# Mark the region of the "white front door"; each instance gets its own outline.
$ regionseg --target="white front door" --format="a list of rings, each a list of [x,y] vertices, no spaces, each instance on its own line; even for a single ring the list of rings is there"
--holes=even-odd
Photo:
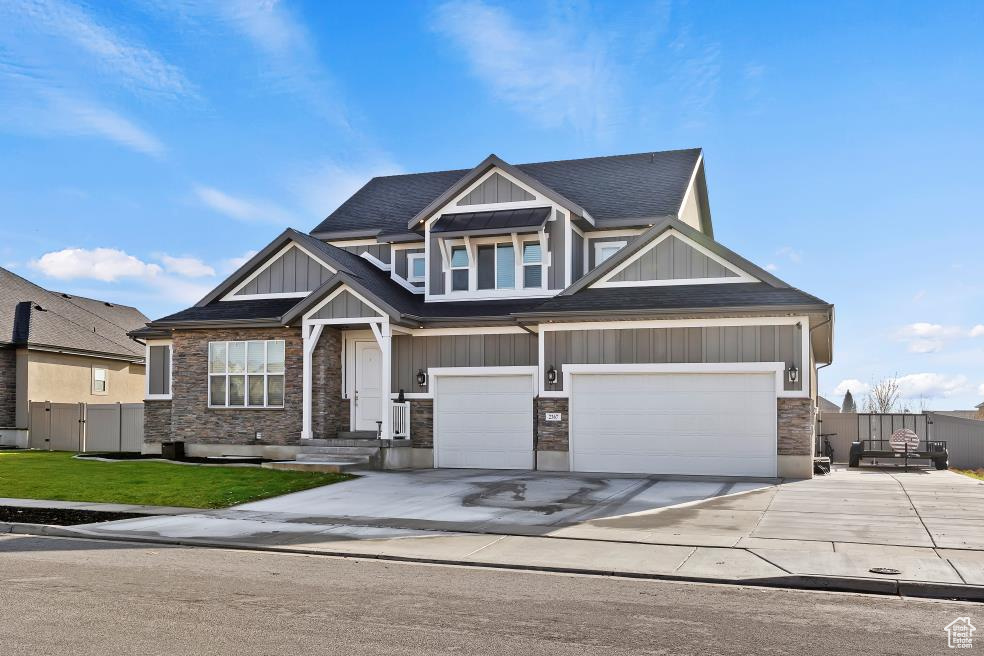
[[[381,352],[376,342],[358,341],[356,345],[354,392],[354,430],[378,430],[378,423],[382,418],[381,410],[382,384]]]
[[[434,423],[435,467],[456,468],[533,469],[533,375],[443,375],[435,379]]]
[[[613,374],[572,374],[570,440],[572,471],[767,477],[776,477],[777,465],[776,433],[777,427],[775,373],[613,373]]]

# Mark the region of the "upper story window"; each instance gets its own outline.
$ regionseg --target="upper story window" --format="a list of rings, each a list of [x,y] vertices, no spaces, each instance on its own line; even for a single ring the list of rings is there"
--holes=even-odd
[[[619,250],[625,246],[627,242],[623,241],[619,241],[617,242],[603,242],[595,244],[595,266],[598,266],[611,257],[616,254]]]
[[[208,406],[213,407],[279,408],[284,406],[285,340],[254,340],[250,341],[234,341],[210,342],[208,356]]]
[[[108,372],[106,368],[92,367],[92,394],[97,395],[104,395],[108,394]]]
[[[514,289],[516,285],[516,263],[514,244],[510,241],[492,244],[478,245],[477,250],[477,289],[481,290],[502,289]]]
[[[454,246],[451,250],[450,266],[452,274],[452,291],[467,291],[469,288],[469,259],[467,249],[463,246]]]
[[[408,267],[408,275],[407,280],[410,282],[424,282],[426,267],[424,253],[415,253],[407,255]]]
[[[542,250],[539,242],[523,242],[523,286],[526,288],[538,288],[542,286],[543,277],[542,274]]]

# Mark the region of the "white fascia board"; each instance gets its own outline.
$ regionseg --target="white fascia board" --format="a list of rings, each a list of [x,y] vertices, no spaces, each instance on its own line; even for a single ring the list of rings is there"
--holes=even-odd
[[[591,284],[589,288],[622,287],[665,286],[692,284],[706,284],[759,282],[759,280],[733,264],[675,230],[671,228],[660,235],[620,264],[602,278]],[[638,281],[614,281],[610,279],[616,276],[647,253],[664,241],[674,237],[737,275],[733,277],[721,278],[689,279],[677,279]],[[704,283],[692,282],[695,280],[713,281]]]
[[[377,258],[367,251],[360,254],[360,257],[368,261],[383,271],[387,272],[391,271],[392,265],[383,262]]]
[[[232,300],[241,300],[249,298],[284,298],[284,296],[269,296],[259,295],[241,296],[237,298],[233,298],[237,293],[269,267],[278,259],[292,248],[296,248],[312,259],[318,262],[333,274],[337,273],[336,269],[328,264],[320,257],[305,248],[296,242],[291,241],[274,254],[269,257],[259,268],[238,284],[229,292],[219,300],[225,301]]]
[[[394,243],[390,244],[391,251],[396,251],[416,249],[425,249],[425,239],[420,241]]]
[[[491,327],[462,327],[410,329],[407,334],[420,337],[431,336],[464,335],[484,335],[517,334],[528,332],[519,326],[505,326]]]
[[[268,299],[295,298],[305,298],[312,292],[279,292],[277,293],[251,294],[242,294],[238,295],[233,298],[225,297],[219,300],[226,301],[253,300]]]
[[[382,245],[376,238],[361,238],[363,239],[337,240],[329,241],[326,243],[340,248],[375,245]]]
[[[695,186],[695,181],[703,160],[703,152],[701,152],[698,157],[690,177],[688,185],[677,212],[677,218],[682,221],[681,216],[689,198],[692,193],[696,193]]]
[[[345,283],[335,290],[303,315],[303,322],[308,324],[332,322],[337,323],[349,322],[354,323],[367,323],[381,319],[388,319],[388,313],[382,311],[375,305]],[[360,317],[337,319],[311,319],[312,316],[344,291],[347,291],[373,310],[379,313],[380,317]]]
[[[426,303],[438,303],[460,301],[491,300],[510,300],[534,298],[549,298],[563,290],[545,290],[541,287],[526,289],[496,290],[456,291],[440,296],[426,296]]]
[[[759,317],[712,318],[694,319],[636,320],[557,323],[543,323],[539,325],[541,332],[556,331],[656,328],[747,326],[792,325],[800,323],[808,333],[809,320],[807,316],[794,316],[772,317]]]
[[[632,237],[637,236],[645,232],[645,228],[625,228],[623,229],[616,229],[582,232],[586,240],[593,240],[602,238],[623,237]]]
[[[396,274],[394,269],[391,273],[390,279],[411,292],[417,294],[425,294],[425,288],[423,287],[416,286],[405,280]]]

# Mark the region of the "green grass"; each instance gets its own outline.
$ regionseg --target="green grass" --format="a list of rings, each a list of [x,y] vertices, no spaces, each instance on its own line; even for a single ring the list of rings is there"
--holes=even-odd
[[[980,480],[984,480],[984,469],[971,470],[953,469],[951,471],[973,478]]]
[[[205,467],[158,462],[134,461],[106,462],[78,459],[66,452],[0,452],[0,497],[209,508],[221,508],[352,479],[349,475],[341,474],[269,470],[256,467]]]

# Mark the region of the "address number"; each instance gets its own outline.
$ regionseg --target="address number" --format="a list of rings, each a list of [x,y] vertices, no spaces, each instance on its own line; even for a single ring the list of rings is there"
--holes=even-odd
[[[546,421],[551,422],[561,421],[562,416],[561,413],[552,412],[548,412],[545,416]]]

